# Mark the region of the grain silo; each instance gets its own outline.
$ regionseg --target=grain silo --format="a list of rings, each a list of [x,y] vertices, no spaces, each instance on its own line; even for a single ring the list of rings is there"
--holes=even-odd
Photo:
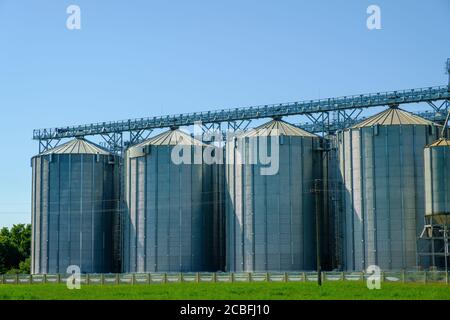
[[[283,121],[276,119],[227,141],[226,152],[226,215],[227,271],[278,271],[311,270],[316,268],[315,223],[315,195],[312,191],[315,179],[321,179],[321,153],[315,150],[321,141],[317,136],[302,130]],[[271,161],[267,159],[264,155],[270,155]]]
[[[448,267],[448,252],[450,217],[450,140],[444,137],[444,130],[441,138],[426,146],[424,150],[425,197],[425,211],[426,227],[421,235],[421,240],[429,240],[421,243],[426,245],[421,249],[425,252],[421,252],[421,265],[425,267],[430,266],[440,268],[446,270]]]
[[[425,214],[430,224],[437,225],[445,225],[450,226],[450,139],[441,138],[426,146],[424,150],[425,178]]]
[[[424,166],[423,147],[438,137],[439,131],[435,124],[396,107],[392,107],[352,127],[339,132],[338,136],[340,172],[344,190],[343,202],[344,240],[344,270],[364,270],[371,265],[376,265],[385,270],[395,270],[413,268],[418,265],[417,238],[423,228],[423,215],[425,210],[424,187]]]
[[[213,174],[216,166],[203,161],[202,154],[207,150],[214,152],[211,148],[178,129],[174,128],[158,135],[149,140],[129,148],[126,153],[125,178],[125,191],[126,211],[124,223],[123,264],[123,272],[185,272],[218,271],[221,266],[217,255],[223,234],[219,229],[220,214],[213,200],[220,196],[213,194],[220,191],[213,185],[218,181]],[[174,158],[180,155],[186,160],[181,163]]]
[[[113,272],[113,242],[117,240],[112,237],[113,223],[117,215],[118,197],[118,171],[119,159],[100,147],[83,139],[75,139],[38,155],[32,158],[32,259],[31,274],[45,274],[66,273],[68,266],[73,265],[79,266],[82,273]]]

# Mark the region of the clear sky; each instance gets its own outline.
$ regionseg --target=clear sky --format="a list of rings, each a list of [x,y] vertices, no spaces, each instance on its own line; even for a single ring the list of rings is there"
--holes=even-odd
[[[220,1],[176,0],[145,1],[103,0],[0,0],[0,124],[1,140],[0,173],[0,226],[30,222],[31,176],[30,159],[38,150],[37,144],[31,140],[33,129],[213,109],[263,104],[446,84],[444,62],[450,55],[450,0],[372,0],[310,1],[224,0]],[[67,30],[66,25],[66,7],[76,3],[81,9],[81,30]],[[367,7],[372,4],[380,5],[382,29],[369,31],[366,26]]]

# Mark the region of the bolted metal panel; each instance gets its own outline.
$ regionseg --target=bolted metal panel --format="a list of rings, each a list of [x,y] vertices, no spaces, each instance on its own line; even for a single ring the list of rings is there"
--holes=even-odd
[[[171,130],[130,148],[126,152],[125,164],[126,194],[126,212],[124,221],[123,272],[186,272],[217,271],[222,268],[223,260],[223,230],[221,204],[216,202],[222,198],[220,184],[223,178],[221,165],[173,163],[171,154],[178,142],[187,145],[192,161],[196,150],[203,152],[207,146],[195,141],[188,135],[179,130]]]
[[[324,208],[322,252],[324,253],[323,260],[323,267],[327,270],[342,269],[343,253],[343,221],[342,212],[343,194],[342,181],[340,174],[338,158],[337,137],[336,135],[325,136],[326,146],[327,146],[323,156],[323,164],[324,168],[323,172],[324,186]]]
[[[32,258],[33,256],[32,265],[33,267],[31,271],[33,273],[40,273],[40,258],[41,252],[40,248],[41,244],[41,234],[40,230],[41,226],[41,179],[42,174],[41,167],[41,158],[32,158],[32,176],[33,180],[32,185],[33,194],[32,213],[32,228],[33,232],[32,237]]]
[[[212,189],[212,197],[213,211],[217,213],[213,215],[212,225],[215,227],[211,231],[213,234],[213,241],[212,260],[217,262],[217,271],[221,271],[225,270],[226,247],[225,244],[225,172],[223,164],[214,164],[211,169],[212,173],[211,177]],[[225,159],[223,149],[221,150],[223,162]]]
[[[441,139],[428,146],[424,149],[425,185],[425,213],[427,218],[431,220],[433,224],[450,225],[450,145],[446,139]]]
[[[77,153],[73,150],[67,154],[58,150],[54,153],[50,152],[36,156],[32,160],[33,181],[32,212],[33,233],[32,238],[32,273],[39,274],[65,273],[69,265],[76,265],[80,267],[82,273],[100,273],[113,271],[113,233],[113,222],[117,214],[118,194],[117,178],[118,174],[118,158],[106,153],[102,154]],[[78,152],[89,152],[91,146],[97,148],[84,140],[80,144],[88,148],[83,148]]]
[[[247,272],[258,271],[278,271],[311,270],[315,268],[315,200],[313,191],[314,179],[321,179],[321,154],[314,149],[318,146],[319,137],[297,130],[292,126],[284,122],[275,120],[252,131],[227,142],[226,151],[226,194],[227,271]],[[269,155],[272,151],[271,136],[275,136],[279,143],[279,171],[273,175],[262,175],[261,169],[268,166],[258,161],[256,156],[260,150],[262,141],[266,140]],[[292,134],[281,136],[269,131],[279,126],[288,128]]]
[[[406,123],[389,125],[379,124],[363,126],[356,126],[338,133],[338,146],[340,173],[344,190],[342,219],[344,220],[344,270],[364,270],[370,265],[379,265],[382,269],[395,270],[417,267],[417,238],[423,227],[424,198],[423,147],[436,138],[438,131],[433,124],[419,124],[415,121],[410,124]],[[405,111],[397,110],[402,115]]]

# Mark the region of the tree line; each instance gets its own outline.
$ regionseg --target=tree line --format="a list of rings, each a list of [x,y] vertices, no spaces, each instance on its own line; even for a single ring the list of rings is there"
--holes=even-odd
[[[29,274],[31,265],[31,224],[17,224],[10,228],[4,227],[0,230],[0,274]]]

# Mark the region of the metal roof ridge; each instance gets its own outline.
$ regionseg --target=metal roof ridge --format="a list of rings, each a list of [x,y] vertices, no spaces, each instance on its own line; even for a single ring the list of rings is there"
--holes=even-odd
[[[39,154],[39,155],[60,154],[111,154],[109,151],[99,146],[92,142],[82,139],[76,138],[53,148]]]

